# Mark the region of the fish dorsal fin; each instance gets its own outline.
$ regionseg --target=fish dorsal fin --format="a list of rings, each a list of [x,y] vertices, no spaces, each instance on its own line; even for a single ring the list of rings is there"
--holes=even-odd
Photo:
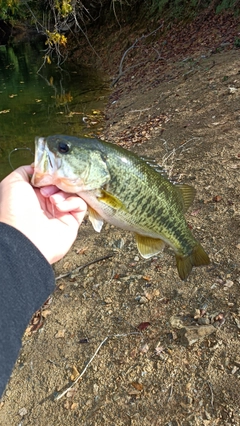
[[[157,254],[161,251],[162,251],[165,245],[165,244],[161,239],[157,239],[146,236],[140,235],[136,233],[135,232],[135,237],[137,245],[138,250],[142,257],[146,259],[147,259]]]
[[[93,227],[96,232],[101,232],[102,227],[104,222],[100,215],[93,209],[89,206],[88,207],[89,215],[89,219],[91,222]]]
[[[120,200],[116,197],[105,190],[103,189],[101,190],[101,194],[98,198],[99,201],[109,206],[115,210],[124,209],[124,206],[121,200]]]
[[[168,176],[167,172],[162,166],[157,163],[155,159],[149,157],[145,157],[141,156],[140,158],[151,167],[157,172],[160,173],[163,177],[168,178]]]
[[[177,184],[176,186],[180,191],[183,199],[184,205],[184,211],[185,213],[192,204],[196,193],[196,192],[195,188],[187,184]]]

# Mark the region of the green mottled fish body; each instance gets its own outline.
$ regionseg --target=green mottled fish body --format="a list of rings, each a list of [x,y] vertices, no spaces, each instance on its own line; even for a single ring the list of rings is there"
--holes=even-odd
[[[64,191],[76,193],[86,201],[89,207],[89,216],[95,230],[100,233],[104,220],[118,227],[134,232],[139,252],[144,258],[148,258],[158,253],[164,247],[164,243],[172,247],[175,253],[179,275],[183,280],[187,277],[193,267],[209,263],[209,258],[201,246],[194,238],[185,220],[184,213],[193,201],[195,191],[190,185],[175,185],[168,180],[161,169],[155,163],[151,164],[133,153],[118,146],[100,140],[88,138],[78,138],[60,135],[36,139],[35,170],[32,181],[35,186],[54,184]]]

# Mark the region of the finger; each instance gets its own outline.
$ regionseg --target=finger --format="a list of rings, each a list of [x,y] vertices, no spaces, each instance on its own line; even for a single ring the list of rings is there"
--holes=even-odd
[[[41,194],[45,197],[49,197],[56,193],[58,193],[60,191],[59,188],[53,185],[48,185],[50,186],[46,186],[42,188],[40,188],[40,190]]]
[[[74,217],[78,224],[78,226],[80,226],[85,216],[86,212],[87,211],[71,211],[71,215]]]
[[[75,213],[81,212],[86,213],[87,206],[85,202],[79,197],[78,196],[74,196],[61,192],[57,193],[50,197],[51,202],[55,205],[58,210],[62,212],[72,212],[70,213],[77,212]]]

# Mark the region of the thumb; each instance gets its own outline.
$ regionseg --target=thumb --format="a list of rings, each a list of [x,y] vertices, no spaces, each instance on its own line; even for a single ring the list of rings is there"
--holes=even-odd
[[[15,170],[5,178],[2,182],[3,184],[6,179],[9,183],[12,183],[22,181],[29,182],[30,176],[31,175],[33,174],[33,167],[29,166],[21,166]]]

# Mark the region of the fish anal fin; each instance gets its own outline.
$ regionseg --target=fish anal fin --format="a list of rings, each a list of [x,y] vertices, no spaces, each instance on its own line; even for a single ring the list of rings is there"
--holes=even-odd
[[[193,187],[187,184],[180,184],[175,186],[180,190],[183,199],[184,205],[184,211],[185,213],[192,204],[195,197],[196,191]]]
[[[198,243],[193,249],[189,256],[185,256],[176,255],[176,262],[179,275],[182,280],[184,280],[187,278],[191,271],[193,266],[198,266],[207,265],[211,262],[207,254],[204,250],[202,246]]]
[[[122,202],[116,197],[111,194],[105,190],[101,189],[101,194],[98,198],[99,201],[109,206],[115,210],[118,210],[124,208],[124,206]]]
[[[101,216],[93,209],[89,206],[88,207],[89,215],[89,219],[91,222],[93,227],[96,232],[101,232],[102,227],[104,222]]]
[[[165,245],[165,244],[161,239],[157,239],[146,236],[140,235],[135,233],[135,237],[137,245],[138,250],[142,257],[146,259],[147,259],[157,254],[161,251],[162,251]]]

